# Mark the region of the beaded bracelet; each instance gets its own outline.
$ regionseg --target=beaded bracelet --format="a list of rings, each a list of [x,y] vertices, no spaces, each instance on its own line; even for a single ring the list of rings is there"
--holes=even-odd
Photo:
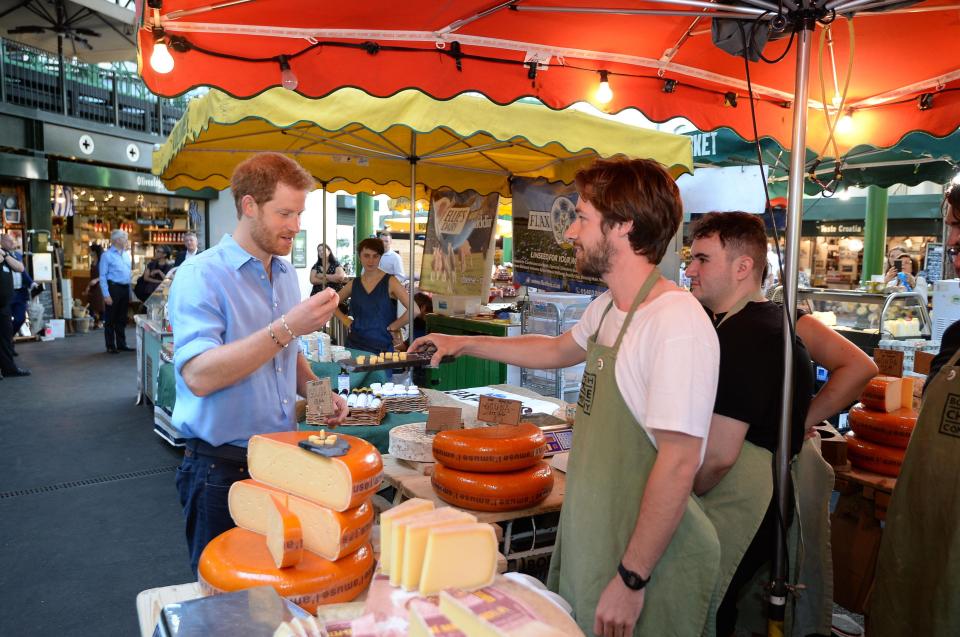
[[[297,338],[296,336],[289,327],[285,319],[285,315],[282,314],[280,318],[282,325],[286,330],[290,334],[291,340],[295,340]]]
[[[280,348],[286,348],[289,346],[289,342],[286,344],[282,344],[277,337],[274,332],[273,327],[271,322],[268,326],[269,335],[277,346]]]

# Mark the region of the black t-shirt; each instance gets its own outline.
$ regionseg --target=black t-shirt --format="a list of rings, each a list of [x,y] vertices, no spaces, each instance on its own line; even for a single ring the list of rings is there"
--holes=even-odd
[[[960,321],[956,321],[947,328],[942,335],[941,340],[941,348],[937,354],[931,362],[931,368],[924,386],[924,393],[931,380],[935,377],[942,367],[948,363],[950,359],[960,348]]]
[[[4,306],[11,302],[14,293],[13,280],[13,273],[4,259],[0,266],[0,307]]]
[[[783,364],[783,308],[779,304],[768,302],[750,302],[739,312],[723,323],[717,330],[720,347],[719,379],[714,413],[745,422],[749,426],[745,439],[774,453],[777,445],[782,398]],[[802,445],[805,421],[813,393],[814,378],[810,357],[804,345],[798,340],[794,358],[795,380],[793,419],[791,435],[791,454],[797,453]],[[714,321],[715,326],[724,317],[721,313]]]

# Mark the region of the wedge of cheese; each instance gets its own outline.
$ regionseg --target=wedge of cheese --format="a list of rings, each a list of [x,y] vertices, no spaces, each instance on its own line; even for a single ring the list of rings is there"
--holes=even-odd
[[[407,518],[394,525],[395,538],[398,528],[402,529],[398,547],[397,540],[394,541],[394,557],[398,557],[391,566],[390,579],[394,586],[402,586],[404,590],[412,591],[418,588],[430,529],[459,524],[476,522],[476,518],[468,513],[451,507],[443,507],[434,511]]]
[[[365,440],[347,435],[340,435],[351,446],[346,455],[338,457],[325,457],[298,447],[298,443],[314,434],[307,432],[279,432],[252,436],[249,441],[248,452],[249,471],[252,478],[283,491],[302,497],[337,511],[345,511],[358,506],[370,497],[379,487],[382,480],[382,460],[376,448]]]
[[[913,406],[914,389],[916,378],[912,377],[904,377],[900,379],[901,381],[901,395],[900,408],[912,410]]]
[[[456,627],[456,625],[433,604],[423,600],[415,600],[410,603],[409,610],[409,624],[407,633],[409,637],[466,637],[466,634]]]
[[[270,499],[272,506],[268,508],[266,541],[267,547],[275,563],[278,568],[287,568],[300,563],[303,553],[303,536],[301,524],[299,518],[293,514],[279,496],[273,494]]]
[[[471,523],[434,528],[429,530],[419,584],[419,594],[424,595],[434,595],[447,588],[455,588],[471,590],[489,585],[493,581],[496,574],[497,550],[497,541],[495,532],[491,524]]]
[[[459,591],[441,591],[439,610],[444,616],[449,618],[467,637],[563,637],[582,633],[558,629],[543,621],[531,609],[516,598],[495,587],[488,587],[474,593]]]
[[[380,536],[381,540],[380,551],[380,572],[386,575],[390,575],[390,568],[392,564],[392,530],[394,522],[404,517],[418,514],[435,509],[433,502],[425,499],[413,498],[380,513]]]
[[[903,399],[902,394],[902,379],[897,377],[879,375],[871,379],[861,394],[860,401],[864,406],[875,411],[892,412],[901,408]]]
[[[301,497],[287,494],[255,480],[249,479],[234,483],[230,489],[228,499],[229,511],[236,525],[251,531],[265,535],[272,496],[278,497],[301,522],[304,548],[328,560],[336,560],[353,552],[369,541],[374,519],[374,511],[368,500],[363,502],[358,507],[342,512],[338,512]]]

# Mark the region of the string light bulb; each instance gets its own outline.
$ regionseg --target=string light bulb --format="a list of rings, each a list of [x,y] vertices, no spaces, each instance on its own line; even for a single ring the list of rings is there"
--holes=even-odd
[[[281,71],[281,84],[283,88],[291,91],[295,91],[298,85],[298,78],[292,70],[286,56],[282,55],[279,58],[279,64]]]
[[[166,74],[171,72],[174,67],[174,60],[164,40],[164,33],[162,29],[155,30],[156,36],[152,53],[150,59],[151,68],[158,74]]]
[[[595,101],[604,105],[609,103],[613,98],[613,92],[609,84],[608,75],[608,71],[604,70],[599,71],[600,77],[600,81],[595,93]]]
[[[853,117],[848,111],[839,119],[836,125],[836,132],[840,134],[848,134],[852,132],[854,127]]]

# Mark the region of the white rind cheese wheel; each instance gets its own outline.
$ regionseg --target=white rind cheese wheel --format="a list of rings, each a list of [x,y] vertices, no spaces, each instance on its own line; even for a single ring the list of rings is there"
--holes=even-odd
[[[432,447],[433,443],[433,436],[426,433],[425,429],[426,423],[412,423],[392,428],[389,433],[389,454],[394,457],[412,462],[434,462]]]
[[[540,428],[530,423],[522,423],[518,425],[498,425],[470,429],[442,431],[435,435],[433,446],[433,455],[436,461],[447,467],[463,471],[490,473],[516,471],[538,464],[542,459],[546,450],[546,440]]]

